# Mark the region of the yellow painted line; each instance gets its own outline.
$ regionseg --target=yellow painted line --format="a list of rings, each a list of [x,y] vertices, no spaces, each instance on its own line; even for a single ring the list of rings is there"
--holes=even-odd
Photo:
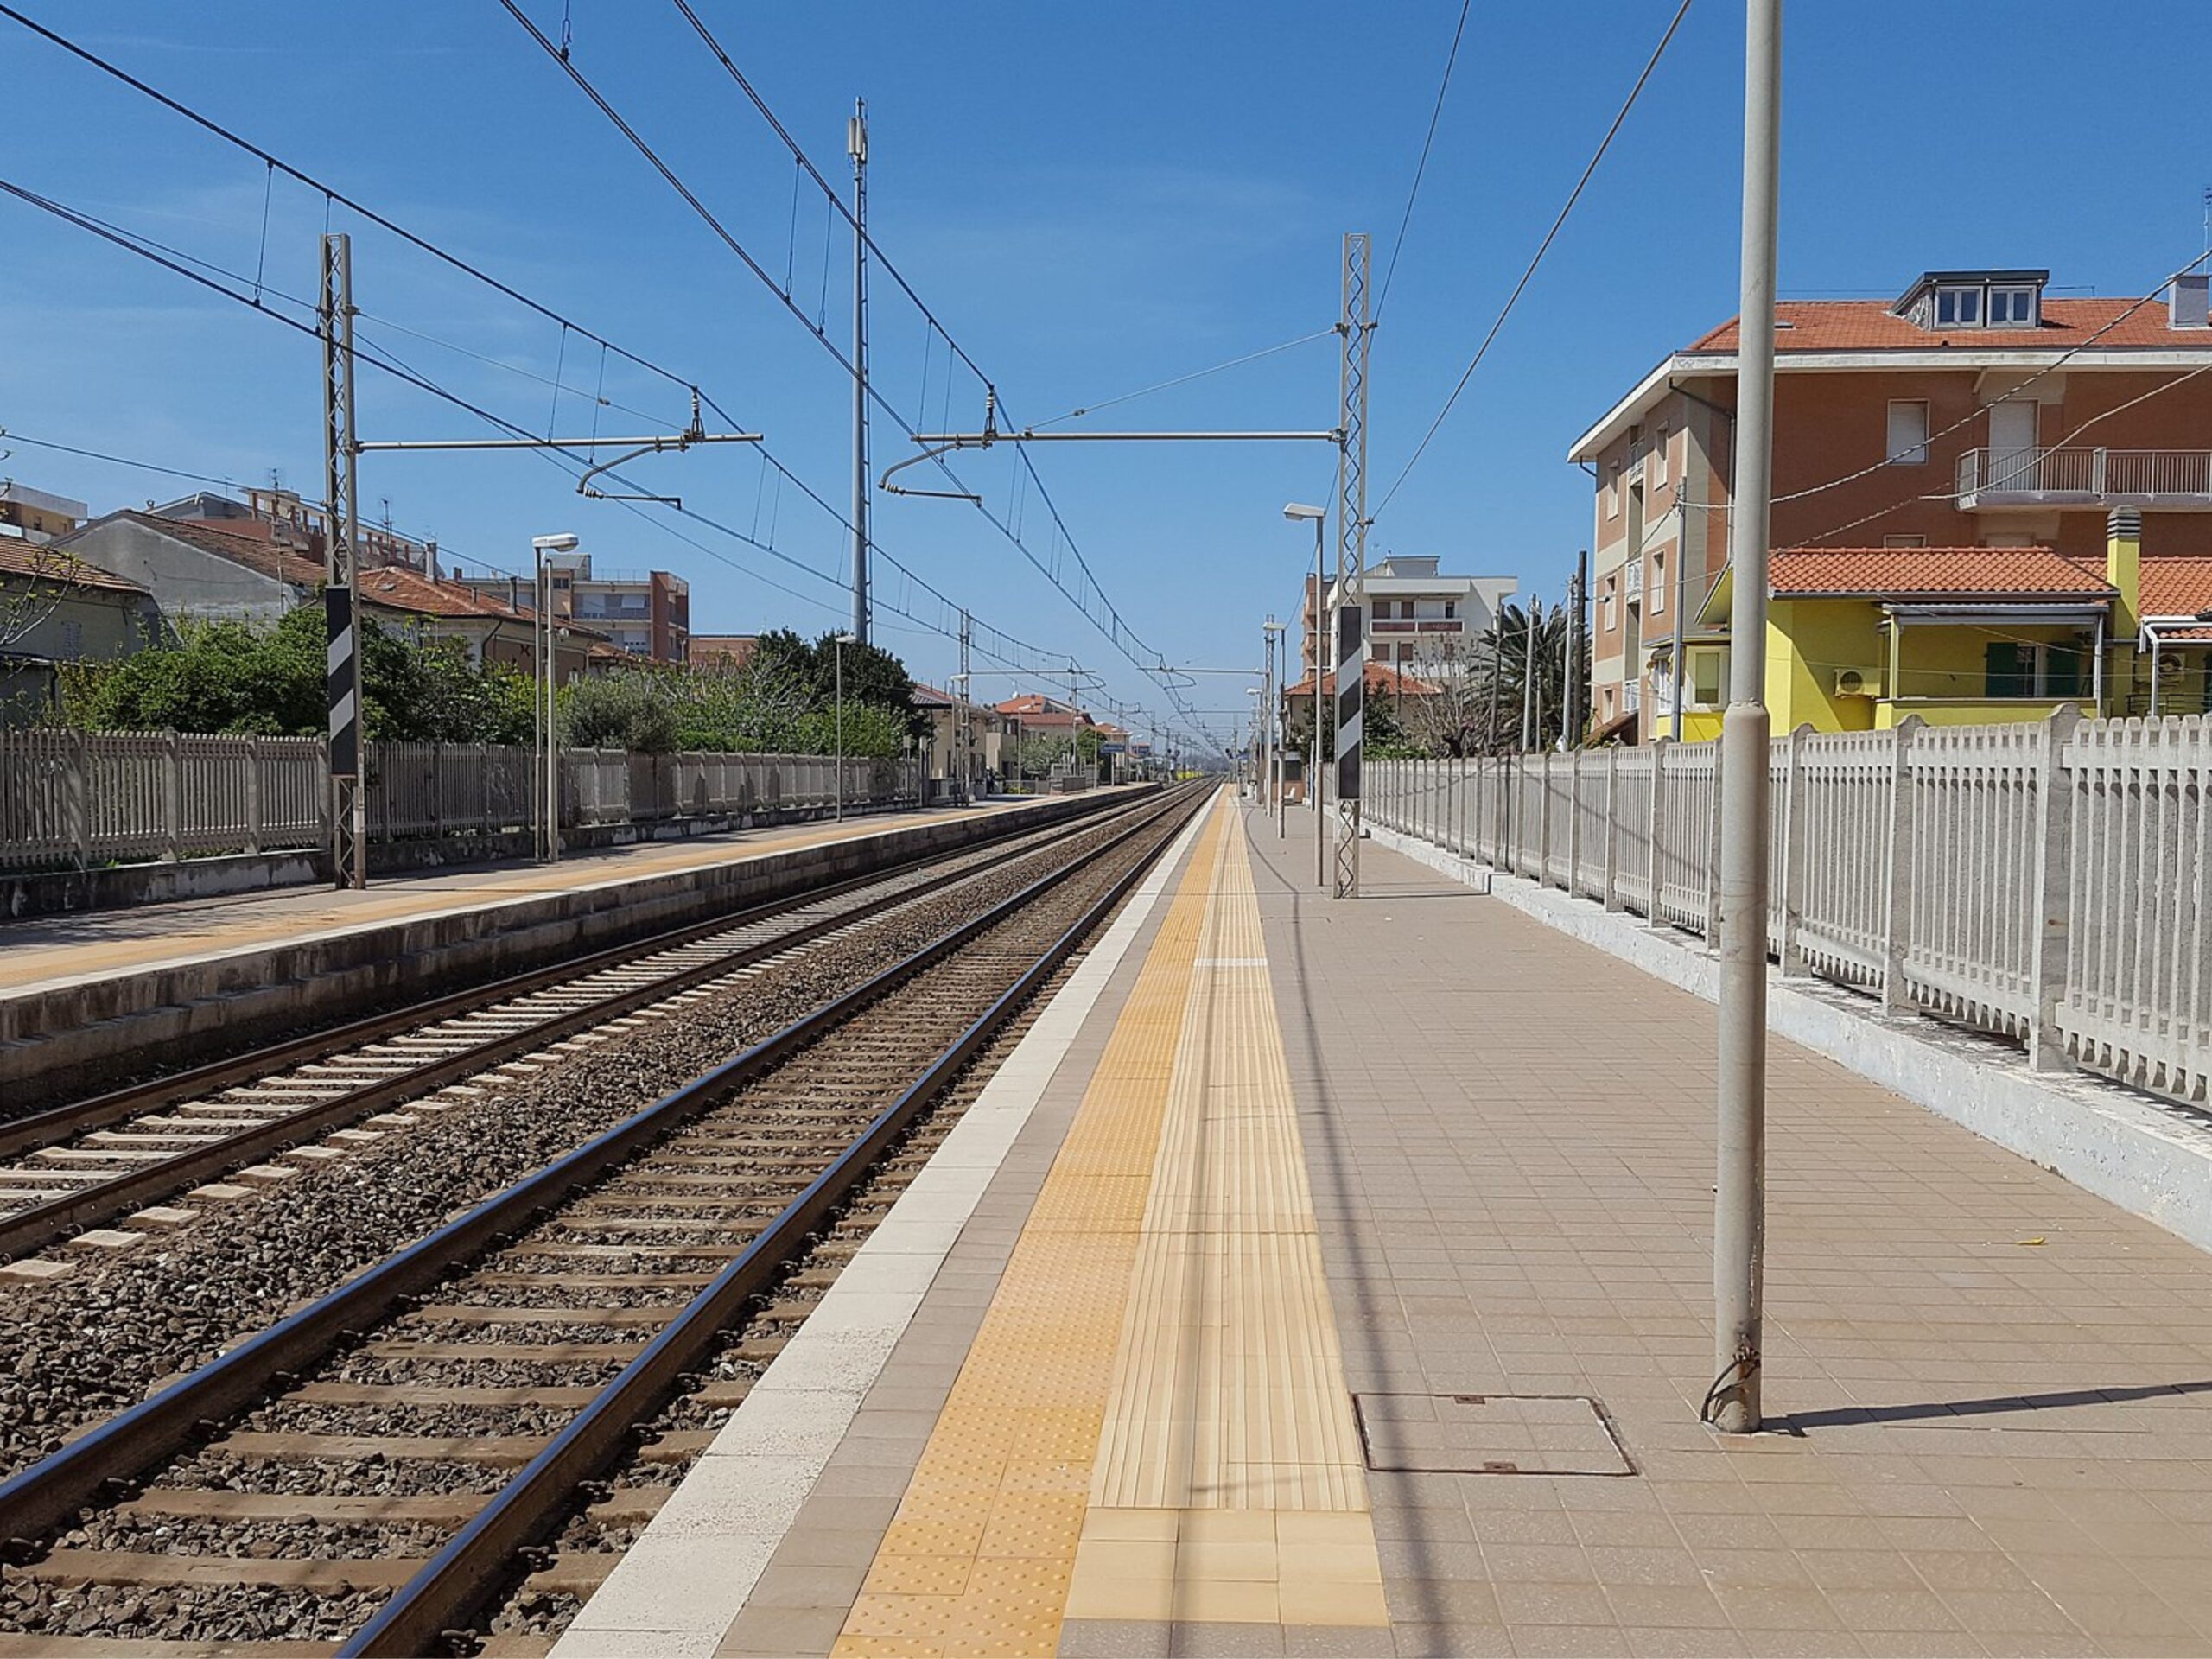
[[[1241,820],[1224,806],[1205,829],[836,1649],[837,1655],[1053,1654],[1064,1618],[1377,1625],[1386,1623],[1380,1569],[1268,976]]]

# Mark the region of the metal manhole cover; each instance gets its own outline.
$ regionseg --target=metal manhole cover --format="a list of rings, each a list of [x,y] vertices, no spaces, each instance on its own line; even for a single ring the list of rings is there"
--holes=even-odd
[[[1353,1395],[1368,1468],[1377,1471],[1627,1476],[1636,1472],[1599,1402],[1588,1396],[1363,1393]]]

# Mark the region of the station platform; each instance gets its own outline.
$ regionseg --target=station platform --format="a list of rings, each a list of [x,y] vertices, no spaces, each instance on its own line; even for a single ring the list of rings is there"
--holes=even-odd
[[[749,857],[865,836],[914,824],[992,813],[1020,803],[994,801],[967,808],[871,814],[668,842],[645,842],[570,854],[554,865],[508,861],[378,877],[363,890],[296,887],[0,922],[0,995],[56,981],[131,972],[276,941],[296,942],[357,928],[420,920],[605,884],[637,881]]]
[[[1106,806],[1122,791],[849,817],[583,852],[550,866],[505,863],[381,878],[363,890],[294,889],[0,922],[0,1085],[33,1106],[131,1073],[153,1052],[172,1065],[236,1049],[244,1033],[283,1031],[502,978],[603,946],[619,946],[821,883],[870,873],[907,857],[952,850],[995,830],[1039,827]]]
[[[1733,1439],[1708,1431],[1714,1017],[1711,1006],[1370,843],[1359,900],[1317,894],[1311,815],[1294,812],[1288,836],[1224,794],[1133,899],[559,1643],[561,1659],[610,1655],[2099,1655],[2212,1651],[2212,1262],[2184,1243],[1827,1061],[1777,1040],[1770,1081],[1765,1388],[1771,1433]]]

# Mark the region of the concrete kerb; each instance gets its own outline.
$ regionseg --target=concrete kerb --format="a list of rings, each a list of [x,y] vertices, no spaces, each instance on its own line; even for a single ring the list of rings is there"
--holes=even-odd
[[[1844,988],[1792,977],[1770,969],[1770,1029],[2206,1250],[2212,1251],[2212,1127],[2190,1112],[2085,1074],[2050,1075],[2030,1071],[2025,1058],[1989,1039],[1916,1016],[1884,1016]],[[1679,932],[1470,861],[1395,831],[1376,827],[1370,831],[1376,843],[1461,881],[1560,931],[1710,1002],[1718,1000],[1719,961]]]
[[[562,1637],[553,1659],[711,1652],[743,1608],[822,1474],[854,1425],[996,1171],[1207,820],[1203,811],[1187,825],[1038,1019],[730,1418],[683,1483]]]

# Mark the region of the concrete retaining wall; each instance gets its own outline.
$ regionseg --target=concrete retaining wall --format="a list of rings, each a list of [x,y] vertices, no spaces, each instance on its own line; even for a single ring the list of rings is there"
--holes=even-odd
[[[337,1020],[520,972],[569,957],[633,940],[927,854],[957,849],[1006,830],[1034,827],[1088,816],[1127,794],[1045,801],[983,816],[918,823],[839,842],[748,857],[740,848],[726,863],[502,900],[485,907],[359,928],[280,945],[250,947],[142,970],[87,977],[0,997],[0,1084],[11,1107],[33,1107],[130,1077],[156,1053],[164,1067],[213,1058],[305,1025]]]
[[[1885,1017],[1866,999],[1822,982],[1783,977],[1777,969],[1770,974],[1769,1028],[2205,1249],[2212,1250],[2212,1125],[2203,1114],[2079,1073],[2038,1074],[2012,1046],[1921,1016]],[[1544,923],[1709,1001],[1718,1001],[1719,962],[1691,936],[1509,875],[1395,831],[1372,830],[1375,842],[1474,887]]]

